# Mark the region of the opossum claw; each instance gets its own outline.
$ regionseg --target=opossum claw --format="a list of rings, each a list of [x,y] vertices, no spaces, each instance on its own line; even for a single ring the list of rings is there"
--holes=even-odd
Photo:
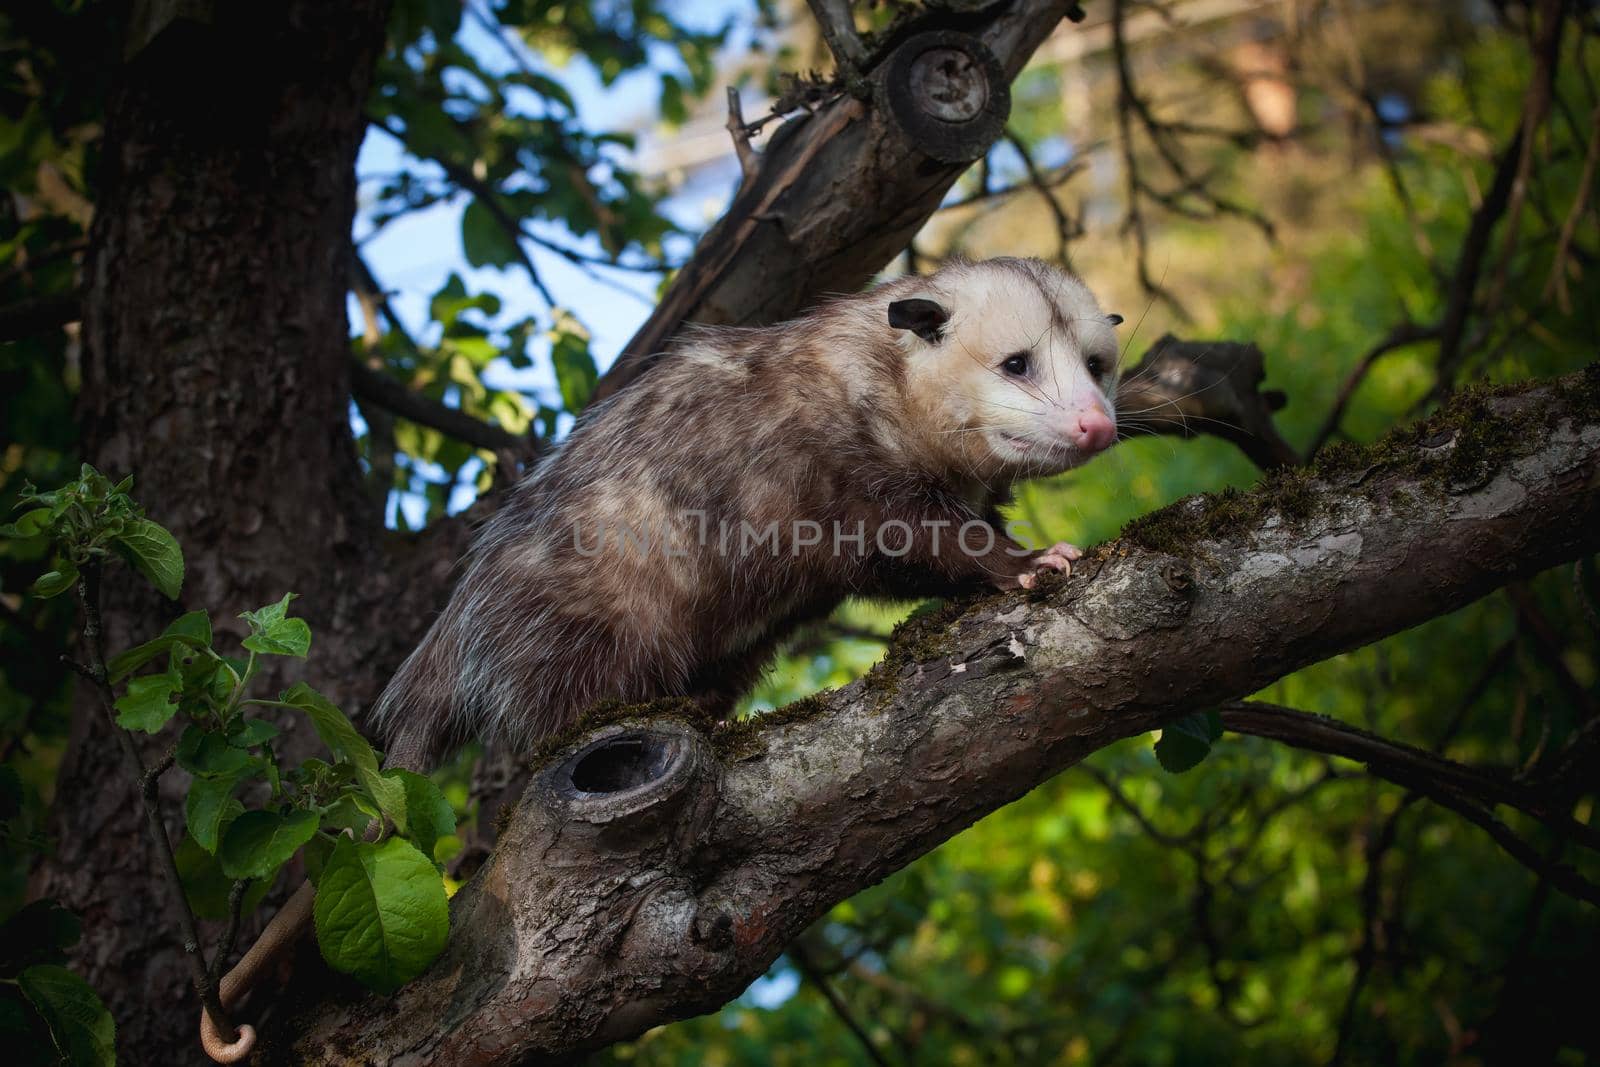
[[[1070,576],[1072,562],[1081,559],[1083,555],[1082,550],[1076,546],[1066,542],[1057,542],[1034,557],[1029,561],[1034,570],[1017,576],[1016,582],[1021,588],[1030,589],[1036,584],[1038,572],[1048,569],[1057,571],[1066,576]]]

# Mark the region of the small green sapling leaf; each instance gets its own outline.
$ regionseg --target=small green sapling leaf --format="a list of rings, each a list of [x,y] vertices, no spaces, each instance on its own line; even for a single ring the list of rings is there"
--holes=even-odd
[[[358,782],[385,815],[403,832],[406,828],[406,800],[404,786],[398,781],[380,775],[376,755],[370,745],[353,726],[343,712],[320,694],[304,683],[298,683],[279,696],[282,702],[306,712],[319,736],[336,757],[353,765]]]
[[[114,1020],[92,987],[77,975],[61,966],[47,964],[28,967],[18,975],[17,983],[27,1000],[46,1022],[53,1042],[63,1062],[75,1067],[113,1067],[116,1061]]]
[[[285,815],[267,811],[246,811],[233,820],[223,833],[218,855],[224,873],[234,878],[269,878],[309,840],[316,831],[318,820],[316,813],[308,811],[293,811]]]
[[[448,935],[448,902],[443,883],[431,860],[406,841],[394,837],[377,844],[340,838],[323,864],[313,908],[318,944],[329,965],[380,992],[390,993],[420,974],[443,951]]]
[[[384,777],[400,781],[404,786],[407,811],[407,832],[423,853],[431,858],[438,838],[454,833],[456,824],[455,812],[435,783],[425,776],[401,768],[384,772]]]
[[[252,762],[249,753],[230,744],[222,734],[191,724],[180,737],[176,755],[178,765],[192,774],[217,776],[240,773]]]
[[[231,795],[241,779],[241,774],[219,776],[198,776],[193,781],[186,799],[185,809],[189,835],[208,852],[216,853],[221,833],[228,824],[243,813],[243,805]]]
[[[134,678],[129,681],[126,694],[115,701],[117,712],[116,723],[124,729],[137,730],[153,734],[159,732],[178,710],[171,699],[177,684],[169,675],[162,674]]]
[[[227,734],[228,742],[235,747],[247,749],[258,746],[278,736],[281,732],[276,725],[265,719],[241,719],[235,721],[229,728]]]
[[[24,513],[13,523],[0,525],[0,536],[12,538],[31,538],[47,532],[50,524],[51,509],[46,507],[32,509]]]
[[[1219,713],[1215,710],[1191,713],[1164,728],[1155,746],[1155,754],[1162,767],[1172,773],[1181,773],[1191,769],[1206,758],[1214,742],[1222,737],[1223,731]]]
[[[40,576],[32,585],[29,591],[35,596],[42,599],[52,598],[70,590],[78,580],[79,574],[77,567],[68,560],[59,560],[54,569]]]
[[[209,647],[213,636],[207,612],[198,610],[188,613],[173,621],[158,637],[119,654],[111,659],[108,668],[111,682],[115,684],[159,655],[181,648],[201,649]]]
[[[116,540],[132,564],[165,596],[175,600],[181,591],[184,575],[184,563],[181,549],[175,538],[164,528],[151,520],[140,518],[129,518]]]
[[[242,613],[240,617],[250,626],[251,634],[242,641],[243,647],[255,653],[303,657],[308,654],[311,638],[310,626],[302,619],[287,617],[287,607],[297,594],[287,593],[280,602],[256,610]]]
[[[224,873],[218,860],[186,834],[176,849],[176,860],[186,896],[196,916],[210,920],[226,920],[229,916],[229,898],[234,880]],[[256,880],[248,887],[241,903],[242,914],[249,914],[257,908],[272,884],[265,880]]]

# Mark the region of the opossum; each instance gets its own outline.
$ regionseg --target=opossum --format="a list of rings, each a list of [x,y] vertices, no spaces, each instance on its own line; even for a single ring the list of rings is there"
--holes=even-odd
[[[1117,324],[1078,278],[1037,260],[1004,258],[978,262],[953,261],[931,276],[895,279],[864,294],[836,299],[789,323],[761,328],[695,327],[642,379],[585,414],[565,443],[530,472],[481,532],[450,601],[377,702],[374,720],[389,740],[389,765],[424,771],[460,742],[477,736],[522,750],[570,724],[597,701],[691,697],[715,714],[729,713],[787,635],[852,595],[904,598],[954,593],[978,584],[1027,588],[1041,569],[1068,570],[1080,552],[1066,542],[1030,552],[1004,530],[999,512],[1016,480],[1058,473],[1092,458],[1116,440]],[[309,922],[314,894],[308,882],[292,897],[221,985],[222,1000],[231,1006]],[[202,1015],[202,1044],[218,1062],[239,1062],[255,1045],[250,1026],[230,1045]]]
[[[1118,350],[1111,317],[1078,278],[1038,260],[1007,258],[947,265],[931,276],[902,278],[826,304],[781,326],[694,328],[642,379],[589,412],[561,448],[530,472],[483,530],[447,607],[380,697],[374,715],[398,763],[427,766],[466,738],[485,738],[522,749],[569,724],[596,701],[688,696],[724,714],[757,679],[783,637],[854,595],[902,598],[949,594],[978,580],[1015,588],[1040,568],[1068,568],[1077,550],[1065,544],[1030,553],[1004,532],[998,510],[1016,479],[1052,474],[1081,463],[1114,442]]]

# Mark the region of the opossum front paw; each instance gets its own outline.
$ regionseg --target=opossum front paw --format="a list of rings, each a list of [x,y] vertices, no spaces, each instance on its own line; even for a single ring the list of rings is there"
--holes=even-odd
[[[1083,557],[1083,551],[1076,546],[1066,542],[1057,542],[1029,559],[1030,570],[1016,576],[1015,581],[1016,585],[1024,589],[1034,588],[1040,573],[1046,570],[1056,571],[1066,576],[1071,574],[1071,563]]]

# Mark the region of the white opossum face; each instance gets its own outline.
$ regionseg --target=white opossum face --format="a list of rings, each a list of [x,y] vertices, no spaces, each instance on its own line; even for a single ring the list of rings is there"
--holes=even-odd
[[[896,301],[889,306],[889,323],[906,331],[908,392],[947,439],[941,449],[952,460],[981,477],[1029,477],[1057,473],[1087,461],[1116,441],[1115,395],[1118,371],[1118,345],[1113,329],[1121,317],[1103,313],[1092,294],[1076,278],[1036,260],[995,260],[951,266],[929,279],[928,296]]]

